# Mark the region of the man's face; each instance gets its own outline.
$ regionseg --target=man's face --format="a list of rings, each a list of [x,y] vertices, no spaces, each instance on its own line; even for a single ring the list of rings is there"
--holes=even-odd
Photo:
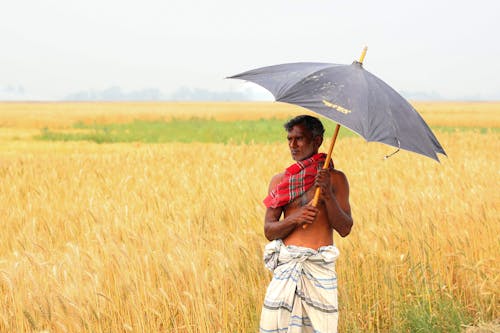
[[[300,124],[292,127],[292,129],[288,133],[287,137],[292,159],[296,161],[300,161],[308,158],[317,153],[318,149],[321,144],[322,138],[318,136],[314,138],[311,132],[304,127],[306,126]]]

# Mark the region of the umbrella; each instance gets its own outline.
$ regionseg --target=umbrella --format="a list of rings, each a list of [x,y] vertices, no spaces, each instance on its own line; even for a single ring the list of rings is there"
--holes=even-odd
[[[234,79],[243,79],[257,84],[265,88],[272,93],[276,101],[284,102],[297,105],[313,111],[338,123],[333,136],[325,166],[327,169],[340,125],[344,126],[357,133],[368,141],[380,142],[397,148],[396,152],[403,149],[427,156],[439,162],[437,152],[446,155],[444,150],[429,127],[409,102],[387,84],[363,68],[363,62],[367,48],[365,47],[359,61],[354,61],[351,65],[339,64],[304,62],[283,64],[259,68],[228,77]],[[313,203],[316,204],[319,191],[317,191]]]

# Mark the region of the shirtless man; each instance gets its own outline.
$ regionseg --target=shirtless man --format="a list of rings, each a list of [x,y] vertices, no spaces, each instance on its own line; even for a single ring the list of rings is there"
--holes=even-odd
[[[267,290],[261,314],[260,332],[322,332],[333,333],[337,332],[338,313],[337,286],[335,263],[339,253],[333,242],[333,229],[344,238],[350,233],[353,223],[349,201],[349,186],[346,176],[340,171],[334,169],[332,163],[330,169],[322,169],[326,155],[317,153],[322,143],[324,130],[323,126],[317,118],[306,115],[295,117],[285,124],[291,156],[297,162],[270,180],[268,195],[264,201],[266,207],[264,230],[266,238],[272,242],[265,247],[264,258],[266,267],[273,272],[273,278]],[[311,202],[317,187],[321,187],[321,191],[317,207],[312,207]]]
[[[349,234],[353,223],[349,201],[349,186],[346,176],[340,171],[333,169],[322,169],[317,172],[315,186],[313,186],[301,196],[284,206],[274,208],[268,207],[266,211],[264,229],[267,240],[282,239],[286,245],[294,245],[316,249],[322,246],[333,244],[333,230],[336,230],[343,238]],[[288,132],[287,138],[292,158],[296,161],[301,161],[309,158],[318,152],[323,140],[323,127],[317,118],[309,116],[299,116],[284,125]],[[269,187],[269,192],[277,186],[282,180],[284,173],[279,173],[272,178]],[[315,190],[318,185],[321,189],[320,197],[317,208],[309,204],[313,198]],[[317,130],[321,133],[313,133],[314,125],[319,126],[311,118],[317,120],[321,127]],[[313,123],[311,130],[306,127],[308,121]],[[284,219],[280,221],[280,217],[284,212]],[[307,228],[301,227],[305,224]]]

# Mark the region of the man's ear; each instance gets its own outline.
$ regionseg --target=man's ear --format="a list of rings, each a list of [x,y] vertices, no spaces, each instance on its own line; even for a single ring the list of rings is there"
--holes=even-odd
[[[314,140],[315,144],[317,148],[318,150],[321,145],[323,141],[323,137],[319,135],[315,137]]]

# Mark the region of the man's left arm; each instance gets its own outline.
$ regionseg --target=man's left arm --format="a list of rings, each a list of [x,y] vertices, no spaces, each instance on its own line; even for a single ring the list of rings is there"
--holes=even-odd
[[[321,194],[320,198],[325,205],[330,226],[338,232],[342,237],[346,237],[350,232],[353,225],[353,220],[351,214],[351,210],[349,200],[349,185],[346,176],[341,171],[335,170],[327,170],[323,169],[318,171],[315,185],[321,187]]]

